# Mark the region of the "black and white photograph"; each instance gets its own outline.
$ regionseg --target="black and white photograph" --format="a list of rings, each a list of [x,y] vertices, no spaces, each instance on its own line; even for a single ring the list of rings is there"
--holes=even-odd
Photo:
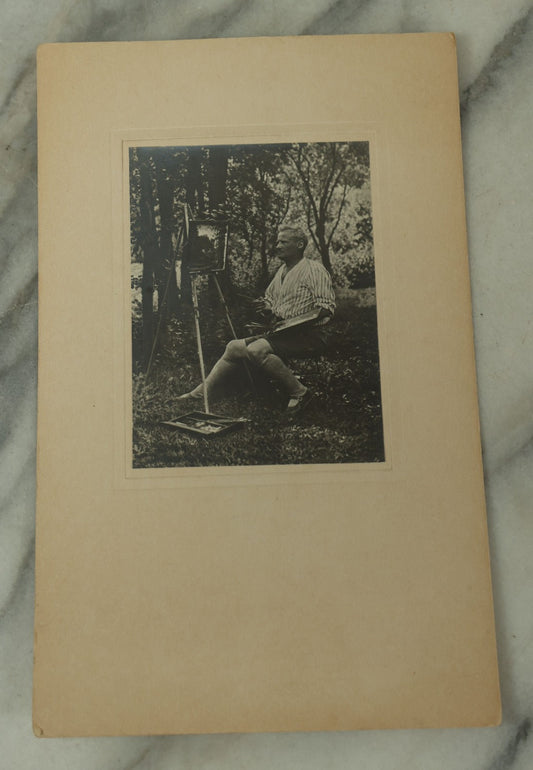
[[[156,468],[361,463],[385,462],[380,371],[369,141],[333,142],[183,146],[134,146],[129,148],[129,195],[131,278],[132,422],[132,468]]]

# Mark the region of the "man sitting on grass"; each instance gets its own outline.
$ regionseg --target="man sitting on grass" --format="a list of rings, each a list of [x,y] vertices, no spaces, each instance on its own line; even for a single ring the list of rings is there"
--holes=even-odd
[[[260,335],[231,341],[227,344],[224,354],[216,363],[206,379],[208,398],[241,361],[249,362],[261,369],[281,386],[288,396],[287,415],[295,415],[305,408],[312,396],[311,392],[294,375],[285,362],[287,358],[317,355],[324,351],[327,345],[324,327],[330,320],[335,310],[335,297],[329,273],[320,263],[304,256],[307,239],[303,231],[297,227],[285,226],[279,230],[275,254],[283,262],[266,291],[264,297],[254,303],[258,310],[270,314],[273,320],[272,329]],[[276,326],[302,315],[314,310],[317,314],[311,321],[276,331]],[[203,385],[199,385],[194,390],[179,397],[180,401],[188,399],[200,402],[203,397]]]

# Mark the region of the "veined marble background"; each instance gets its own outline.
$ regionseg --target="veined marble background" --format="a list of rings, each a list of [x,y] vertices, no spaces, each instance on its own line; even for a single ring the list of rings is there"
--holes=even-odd
[[[533,767],[533,519],[531,515],[533,495],[533,262],[531,252],[532,188],[531,139],[533,124],[533,1],[521,0],[267,0],[2,0],[0,11],[0,555],[0,767],[9,770],[128,770],[275,768],[395,770],[528,770]],[[401,32],[452,31],[457,35],[462,111],[466,195],[478,377],[504,716],[501,727],[483,729],[296,734],[40,740],[31,731],[31,702],[37,346],[37,218],[35,48],[41,42],[158,39],[272,35]]]

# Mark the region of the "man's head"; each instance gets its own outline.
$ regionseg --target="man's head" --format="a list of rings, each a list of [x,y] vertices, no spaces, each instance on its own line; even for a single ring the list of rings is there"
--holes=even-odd
[[[302,258],[307,242],[307,237],[301,228],[287,225],[279,228],[276,246],[276,256],[284,262],[293,264],[297,262]]]

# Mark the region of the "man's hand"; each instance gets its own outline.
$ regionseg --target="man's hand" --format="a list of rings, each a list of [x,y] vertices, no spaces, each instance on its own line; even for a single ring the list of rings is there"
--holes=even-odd
[[[252,306],[254,311],[256,315],[264,324],[268,325],[272,324],[273,316],[270,305],[264,297],[262,297],[256,300],[255,300]]]
[[[253,309],[257,312],[265,312],[270,310],[270,306],[264,297],[260,297],[252,302]]]
[[[273,316],[269,304],[264,297],[263,297],[250,301],[250,306],[256,318],[251,320],[245,325],[249,333],[266,332],[272,328],[273,320]]]

